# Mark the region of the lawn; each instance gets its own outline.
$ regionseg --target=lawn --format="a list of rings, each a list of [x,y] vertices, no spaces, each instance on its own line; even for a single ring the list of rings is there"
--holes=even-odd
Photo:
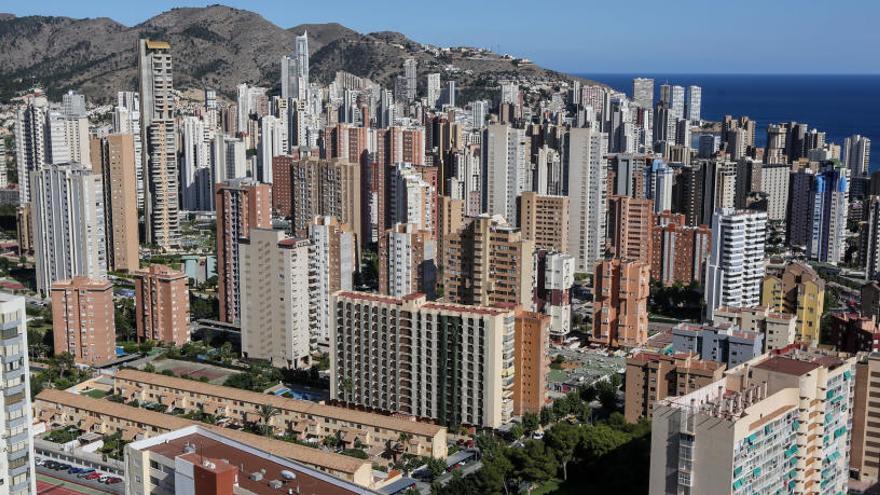
[[[95,389],[91,389],[83,393],[83,395],[85,395],[89,397],[97,399],[101,399],[105,398],[108,394],[104,391]]]
[[[51,431],[46,437],[47,440],[54,443],[63,444],[77,439],[80,435],[81,431],[75,427],[65,427],[67,428],[62,428]]]

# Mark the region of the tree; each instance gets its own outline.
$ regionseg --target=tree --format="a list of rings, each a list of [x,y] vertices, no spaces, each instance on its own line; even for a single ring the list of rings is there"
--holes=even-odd
[[[540,425],[540,420],[537,414],[530,412],[526,412],[522,417],[522,425],[524,430],[526,434],[530,434],[536,431]]]
[[[597,383],[598,398],[604,409],[614,409],[617,404],[617,388],[612,384],[605,381]]]
[[[272,434],[273,428],[271,424],[272,417],[279,415],[281,411],[273,406],[269,404],[261,404],[258,413],[261,419],[262,427],[264,431],[264,436],[271,436]]]
[[[547,446],[553,453],[563,469],[563,479],[567,481],[567,465],[572,460],[577,447],[580,443],[582,437],[580,428],[567,422],[562,422],[556,424],[546,432],[544,439]]]
[[[431,476],[432,480],[442,475],[446,470],[446,463],[444,460],[431,457],[427,457],[429,458],[425,458],[425,462],[427,469]]]
[[[585,426],[582,433],[582,441],[580,445],[580,456],[588,462],[596,462],[629,440],[628,435],[609,426],[604,424],[594,426]]]
[[[523,426],[517,423],[513,424],[509,430],[512,439],[515,440],[522,438],[525,432]]]
[[[526,442],[523,448],[509,449],[510,460],[513,466],[514,477],[524,480],[538,482],[542,482],[550,479],[554,477],[558,469],[558,465],[555,458],[546,448],[544,442],[535,440],[531,440]]]

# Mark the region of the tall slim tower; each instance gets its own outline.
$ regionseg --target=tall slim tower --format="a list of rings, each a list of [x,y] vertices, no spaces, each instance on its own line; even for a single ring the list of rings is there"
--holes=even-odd
[[[701,86],[692,85],[688,87],[688,95],[687,104],[688,120],[691,122],[701,122]]]
[[[0,371],[5,399],[5,412],[0,419],[0,427],[7,438],[0,474],[5,481],[3,493],[14,494],[37,494],[34,456],[33,437],[29,374],[29,364],[25,302],[24,297],[0,292],[0,316],[3,322],[4,347],[7,349],[3,359],[7,362]]]
[[[706,319],[711,321],[714,317],[714,312],[719,306],[738,307],[755,306],[759,304],[764,273],[764,256],[765,236],[767,216],[765,212],[758,212],[720,208],[714,214],[712,225],[711,251],[707,266],[705,290],[706,308]]]
[[[142,168],[145,182],[144,195],[145,236],[147,241],[162,248],[169,248],[179,244],[179,200],[177,152],[176,142],[177,132],[174,109],[172,61],[169,42],[140,39],[138,43],[139,55],[138,59],[142,141],[144,148]]]
[[[565,193],[571,198],[570,209],[570,216],[567,253],[576,257],[576,271],[589,273],[593,270],[594,264],[603,255],[606,226],[607,170],[607,134],[588,128],[572,128],[565,137],[563,165],[565,180]]]
[[[635,104],[643,108],[649,109],[653,108],[654,92],[654,79],[650,78],[644,78],[640,77],[633,80],[633,99]]]

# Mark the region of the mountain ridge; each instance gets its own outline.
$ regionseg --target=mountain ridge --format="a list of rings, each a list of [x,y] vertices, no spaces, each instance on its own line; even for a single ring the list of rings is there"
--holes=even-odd
[[[71,88],[80,91],[96,102],[112,101],[119,90],[136,90],[136,43],[139,38],[163,39],[171,44],[176,88],[182,91],[210,87],[229,98],[234,97],[236,84],[246,82],[275,88],[278,84],[281,57],[291,52],[297,35],[308,31],[313,80],[328,83],[338,69],[369,78],[390,89],[394,76],[402,72],[402,59],[409,57],[418,59],[420,75],[433,71],[445,73],[444,79],[454,79],[460,96],[481,97],[500,80],[511,78],[552,81],[572,80],[576,77],[544,69],[521,60],[485,51],[476,56],[462,52],[425,50],[421,44],[391,30],[362,34],[338,23],[306,23],[284,29],[274,24],[257,13],[221,5],[206,7],[172,8],[133,26],[126,26],[108,17],[76,19],[58,16],[17,16],[0,13],[0,100],[40,84],[54,98]]]

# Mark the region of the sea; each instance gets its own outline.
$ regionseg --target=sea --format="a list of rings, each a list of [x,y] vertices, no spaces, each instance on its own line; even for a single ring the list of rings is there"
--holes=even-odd
[[[636,77],[652,77],[655,82],[655,102],[659,100],[659,86],[666,83],[683,86],[696,85],[702,88],[701,116],[704,120],[721,121],[725,115],[746,116],[757,122],[756,145],[764,146],[766,139],[766,126],[771,123],[797,121],[826,133],[826,141],[842,145],[845,138],[855,134],[866,136],[872,140],[871,170],[880,169],[880,75],[762,75],[740,74],[575,74],[582,77],[604,83],[632,97],[632,80]]]

